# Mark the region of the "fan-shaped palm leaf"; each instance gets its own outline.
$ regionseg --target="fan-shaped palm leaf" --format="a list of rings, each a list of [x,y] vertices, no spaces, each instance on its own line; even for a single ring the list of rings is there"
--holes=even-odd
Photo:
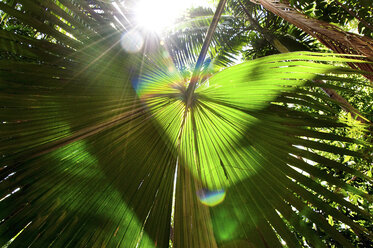
[[[284,54],[252,61],[226,69],[199,83],[192,96],[190,105],[186,105],[188,78],[179,73],[160,47],[139,55],[126,53],[120,45],[121,33],[110,24],[111,6],[101,1],[18,1],[19,5],[12,6],[0,1],[0,9],[40,33],[48,35],[49,40],[22,36],[13,32],[1,30],[0,50],[9,55],[0,65],[1,84],[1,138],[0,153],[1,159],[0,242],[11,247],[100,247],[167,247],[171,238],[175,247],[278,247],[284,242],[290,247],[299,247],[305,242],[314,246],[326,246],[319,237],[325,235],[346,247],[352,247],[351,242],[327,222],[329,217],[346,224],[363,240],[370,240],[372,233],[343,213],[345,209],[357,213],[360,219],[369,221],[373,218],[368,212],[351,203],[341,194],[323,186],[322,181],[370,201],[373,197],[324,171],[339,171],[356,176],[370,183],[371,179],[360,172],[323,156],[314,150],[367,158],[367,154],[324,143],[323,140],[336,140],[342,144],[364,142],[320,131],[321,128],[343,128],[347,125],[339,122],[330,115],[301,112],[286,106],[287,102],[301,104],[315,110],[334,113],[332,109],[318,101],[319,97],[308,89],[318,84],[312,80],[346,81],[340,74],[359,73],[351,69],[333,66],[327,62],[360,62],[338,56],[308,53]],[[333,83],[325,87],[338,88]],[[341,207],[332,207],[331,201]]]

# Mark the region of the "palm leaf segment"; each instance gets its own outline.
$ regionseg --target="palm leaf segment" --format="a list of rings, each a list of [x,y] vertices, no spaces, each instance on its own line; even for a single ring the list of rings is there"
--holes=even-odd
[[[2,53],[19,60],[1,61],[1,157],[1,212],[0,238],[2,244],[18,247],[30,246],[43,247],[50,245],[57,247],[105,246],[110,247],[168,247],[170,236],[175,247],[278,247],[284,242],[290,247],[300,247],[303,241],[315,246],[326,246],[318,237],[322,234],[346,247],[352,247],[352,243],[325,220],[329,216],[348,225],[363,240],[370,239],[371,233],[344,214],[344,209],[355,212],[364,219],[371,220],[371,215],[348,201],[343,196],[322,186],[319,182],[324,181],[346,192],[350,192],[371,201],[371,196],[324,172],[323,168],[340,171],[371,181],[363,174],[311,151],[316,150],[365,158],[363,154],[320,142],[330,139],[342,142],[359,142],[348,138],[321,132],[317,128],[337,128],[346,126],[325,115],[311,114],[285,107],[287,103],[300,103],[312,109],[334,113],[329,107],[315,100],[319,95],[306,90],[313,85],[312,79],[344,80],[337,74],[353,73],[351,69],[335,67],[325,63],[329,61],[349,62],[353,59],[307,53],[285,54],[253,61],[229,68],[198,84],[189,108],[185,108],[186,90],[188,80],[165,63],[146,63],[150,57],[124,53],[120,46],[120,33],[110,26],[111,6],[100,1],[65,1],[19,2],[22,6],[0,3],[2,10],[37,31],[54,38],[46,40],[21,36],[12,32],[1,30]],[[330,201],[344,208],[338,209],[331,206]],[[185,115],[184,129],[180,130]],[[310,224],[316,224],[316,232]]]
[[[176,25],[167,35],[164,39],[167,45],[167,48],[173,59],[177,68],[187,67],[194,64],[197,59],[206,35],[206,32],[210,25],[213,14],[210,9],[196,9],[190,13],[191,17],[181,22],[183,24]],[[226,15],[227,16],[222,16],[216,30],[213,35],[208,54],[215,64],[223,67],[233,63],[239,51],[239,49],[247,43],[247,37],[243,35],[244,27],[241,26],[242,31],[238,32],[233,26],[242,21],[232,16]]]

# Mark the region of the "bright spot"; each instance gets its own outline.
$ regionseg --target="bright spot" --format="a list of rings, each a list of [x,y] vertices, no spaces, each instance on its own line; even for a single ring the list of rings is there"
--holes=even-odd
[[[144,42],[144,39],[140,32],[139,32],[135,30],[131,30],[123,35],[121,39],[121,45],[124,50],[129,53],[135,53],[140,51],[143,46]]]
[[[193,6],[202,6],[207,4],[197,0],[139,0],[135,7],[135,11],[136,19],[137,24],[143,28],[154,32],[160,32],[166,28],[172,26],[178,18],[182,16],[186,9],[190,8]]]
[[[8,194],[2,198],[0,199],[0,203],[1,202],[7,198],[14,194],[20,190],[20,188],[17,188],[14,190],[9,194]]]
[[[206,189],[204,189],[197,192],[197,195],[200,201],[205,205],[212,207],[217,205],[224,201],[226,194],[225,190],[221,189],[222,190],[216,190],[210,191]]]
[[[341,225],[342,230],[343,229],[350,229],[350,226],[347,225],[343,223]]]

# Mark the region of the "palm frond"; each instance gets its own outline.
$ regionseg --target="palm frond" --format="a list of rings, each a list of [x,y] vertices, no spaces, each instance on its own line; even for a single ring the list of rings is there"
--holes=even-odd
[[[214,226],[215,237],[218,246],[243,238],[247,244],[255,246],[275,246],[279,245],[278,234],[287,244],[298,246],[302,243],[296,240],[298,235],[305,237],[310,244],[316,246],[321,244],[316,238],[319,234],[307,226],[308,221],[312,221],[323,230],[323,235],[328,235],[344,246],[352,247],[352,244],[328,224],[325,215],[330,216],[348,225],[363,239],[369,237],[369,231],[355,223],[337,209],[330,207],[324,198],[324,194],[340,204],[349,207],[370,219],[370,215],[347,202],[343,197],[324,188],[319,182],[326,181],[340,188],[357,194],[370,201],[371,196],[330,175],[323,173],[322,169],[337,169],[371,182],[371,179],[363,174],[335,161],[324,158],[316,152],[309,152],[308,149],[365,158],[364,154],[341,147],[324,144],[322,140],[337,140],[341,142],[357,142],[347,138],[307,129],[311,127],[324,128],[345,126],[326,116],[314,115],[281,107],[278,103],[289,103],[289,99],[302,99],[301,104],[313,109],[322,111],[329,110],[328,106],[310,101],[298,87],[303,86],[309,87],[317,85],[308,80],[328,78],[330,73],[335,74],[346,73],[351,70],[313,62],[309,60],[328,61],[343,61],[344,58],[304,53],[284,54],[256,60],[232,67],[214,75],[197,89],[191,109],[183,110],[185,86],[180,79],[170,79],[148,76],[143,81],[142,97],[153,112],[154,117],[161,126],[167,127],[166,132],[174,147],[178,150],[182,167],[186,166],[195,179],[192,189],[185,189],[186,185],[180,185],[185,191],[177,191],[176,200],[175,219],[195,225],[194,219],[182,220],[186,213],[199,219],[206,214],[202,207],[193,205],[196,199],[190,198],[191,205],[185,205],[185,197],[191,197],[189,191],[209,190],[213,192],[226,191],[226,200],[216,208],[211,209],[212,223],[219,225],[225,222],[224,226]],[[186,123],[180,140],[180,127],[183,111],[188,111]],[[190,240],[203,244],[197,234],[190,230],[182,236],[189,235]],[[175,233],[184,231],[183,226],[175,226]],[[259,237],[271,235],[273,239],[265,241]],[[231,227],[226,223],[233,223],[231,233],[224,235]],[[162,94],[168,86],[173,92]],[[209,230],[207,226],[202,225],[201,230]],[[236,211],[236,216],[226,213]],[[196,207],[191,214],[190,206]],[[184,180],[182,174],[176,179]],[[180,241],[175,241],[179,246],[183,246]],[[303,171],[311,176],[304,176]],[[292,96],[288,99],[281,96]],[[160,89],[159,96],[155,93]],[[178,199],[184,202],[178,204]],[[276,101],[275,105],[268,104]],[[313,164],[320,163],[320,167]],[[241,231],[237,234],[238,227]]]
[[[352,156],[369,161],[369,154],[347,148],[345,144],[369,145],[362,141],[323,131],[349,127],[332,116],[332,111],[311,88],[317,86],[317,80],[345,82],[344,74],[361,72],[329,63],[362,63],[360,58],[302,52],[271,56],[227,68],[198,83],[190,106],[185,106],[189,77],[174,67],[162,47],[145,48],[139,54],[127,53],[121,46],[121,31],[111,25],[112,6],[105,1],[60,1],[17,1],[16,6],[0,1],[0,8],[16,21],[30,28],[35,36],[25,36],[14,30],[1,30],[0,93],[0,155],[1,159],[0,244],[12,247],[82,247],[168,247],[170,240],[176,247],[225,247],[229,246],[280,247],[285,242],[288,247],[299,247],[306,243],[315,246],[326,246],[322,240],[330,239],[347,248],[354,245],[329,222],[329,217],[346,225],[363,241],[370,242],[372,234],[359,221],[372,221],[369,209],[363,209],[345,199],[347,194],[356,195],[370,203],[373,196],[332,175],[336,172],[355,176],[362,181],[371,184],[371,178],[335,159],[324,157],[323,153]],[[296,109],[291,105],[301,105],[315,111],[309,112]],[[358,215],[356,222],[348,212]],[[330,83],[325,86],[344,88]],[[330,145],[328,139],[339,143]]]

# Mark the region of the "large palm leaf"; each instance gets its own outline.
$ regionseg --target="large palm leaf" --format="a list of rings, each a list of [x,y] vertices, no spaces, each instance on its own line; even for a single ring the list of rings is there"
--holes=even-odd
[[[206,81],[200,83],[186,108],[189,78],[172,67],[172,59],[164,56],[165,51],[158,47],[144,49],[140,54],[126,53],[120,45],[121,33],[111,23],[112,6],[102,1],[18,1],[18,5],[0,2],[0,8],[12,18],[36,33],[35,38],[23,36],[14,32],[1,30],[1,50],[4,55],[1,64],[1,165],[0,242],[15,247],[35,246],[74,247],[168,247],[170,239],[175,247],[278,247],[284,242],[290,247],[300,247],[305,242],[314,246],[326,246],[319,236],[350,248],[352,243],[327,221],[329,217],[346,224],[366,245],[371,239],[371,232],[344,213],[348,210],[358,216],[360,222],[373,219],[370,214],[347,200],[341,191],[361,196],[366,201],[372,201],[370,195],[331,175],[336,171],[356,176],[370,184],[371,178],[339,162],[323,156],[315,150],[367,159],[370,155],[325,143],[324,140],[335,140],[343,144],[364,142],[321,131],[347,127],[333,118],[334,110],[317,100],[331,101],[308,89],[317,85],[314,80],[329,80],[328,87],[339,88],[330,82],[349,81],[339,74],[358,73],[350,69],[332,66],[328,62],[352,62],[339,56],[306,53],[286,54],[263,58],[232,67],[215,74]],[[312,113],[294,110],[292,103],[316,110]],[[322,181],[334,186],[336,190],[323,186]]]

